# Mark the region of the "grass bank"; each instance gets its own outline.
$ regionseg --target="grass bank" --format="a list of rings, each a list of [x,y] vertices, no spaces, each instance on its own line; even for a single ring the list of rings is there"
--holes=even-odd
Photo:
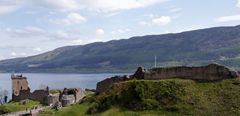
[[[50,115],[63,116],[67,115],[76,116],[82,116],[87,115],[86,113],[90,114],[94,116],[113,116],[111,115],[120,116],[153,116],[166,115],[166,116],[179,115],[240,115],[240,81],[237,79],[230,79],[221,81],[213,82],[196,82],[191,80],[171,79],[165,80],[151,81],[141,80],[136,80],[119,83],[115,84],[107,91],[101,94],[88,97],[82,104],[76,104],[70,107],[64,108],[59,111],[48,110],[53,113]],[[39,116],[47,116],[50,114],[44,113]]]
[[[39,105],[41,104],[37,101],[27,100],[23,100],[19,102],[16,102],[12,101],[6,104],[2,105],[0,105],[0,114],[14,112],[25,110],[33,107],[34,106]]]

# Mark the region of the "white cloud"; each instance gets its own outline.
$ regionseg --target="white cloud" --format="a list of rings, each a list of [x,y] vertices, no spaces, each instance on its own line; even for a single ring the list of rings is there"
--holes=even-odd
[[[142,15],[150,18],[154,18],[159,16],[155,14],[144,14],[146,15]]]
[[[94,42],[99,42],[104,40],[93,37],[83,37],[80,39],[76,39],[72,41],[74,45],[81,45]]]
[[[69,13],[66,18],[62,19],[52,19],[48,20],[52,23],[57,24],[71,25],[74,24],[79,24],[87,21],[87,19],[79,14],[74,12],[70,13]]]
[[[129,32],[131,32],[131,29],[125,28],[127,29],[118,29],[114,31],[112,31],[112,34],[121,34]]]
[[[147,21],[142,21],[138,22],[139,25],[146,26],[164,26],[168,24],[172,21],[172,17],[168,16],[160,16],[153,14],[149,14],[147,15],[143,15],[146,16],[152,19]]]
[[[57,30],[51,31],[42,29],[42,28],[30,26],[26,26],[28,27],[18,28],[12,28],[6,27],[8,28],[0,28],[0,35],[1,35],[5,38],[9,38],[18,40],[23,39],[24,41],[29,40],[38,40],[47,41],[52,40],[50,41],[57,40],[69,40],[71,41],[76,39],[80,37],[81,36],[79,30],[78,32],[73,30]],[[37,51],[40,49],[36,50],[35,48],[35,51]],[[33,50],[34,48],[30,49]]]
[[[0,5],[0,14],[4,14],[12,12],[16,10],[16,9],[22,5],[23,1],[24,0],[1,0]]]
[[[154,5],[168,1],[170,0],[1,0],[0,5],[0,14],[8,13],[11,12],[15,11],[19,8],[25,6],[29,6],[32,8],[44,8],[52,10],[61,11],[65,11],[63,12],[69,11],[73,12],[78,11],[82,9],[86,9],[91,11],[106,12],[114,12],[122,10],[126,10],[144,7],[148,7],[149,6]]]
[[[11,55],[13,57],[18,57],[27,56],[27,53],[22,52],[22,53],[11,52],[10,56]]]
[[[172,13],[178,12],[182,10],[182,8],[174,8],[170,9],[170,12],[174,12]]]
[[[35,50],[33,51],[41,52],[43,50],[39,47],[37,47],[33,49]]]
[[[96,32],[97,35],[101,35],[105,34],[105,31],[102,29],[97,29]]]
[[[26,1],[30,3],[30,5],[32,5],[45,8],[64,11],[69,11],[77,9],[80,7],[78,2],[80,1],[77,0],[28,0]]]
[[[183,8],[181,8],[175,5],[172,5],[165,8],[167,9],[171,12],[173,13],[181,11]]]
[[[240,0],[237,0],[237,5],[235,6],[240,7]]]
[[[84,3],[88,9],[91,9],[101,11],[107,12],[109,11],[126,10],[136,8],[144,7],[168,1],[169,0],[81,0],[83,1],[83,5]]]
[[[20,28],[5,28],[1,30],[1,33],[4,33],[12,37],[20,37],[18,36],[25,37],[36,37],[41,36],[46,33],[45,30],[42,29],[37,27],[31,26],[26,26],[28,27]]]
[[[18,8],[15,6],[0,6],[0,14],[5,14],[16,10]]]
[[[140,21],[139,24],[145,26],[145,25],[149,25],[149,23],[145,21]]]
[[[45,33],[46,31],[38,27],[32,26],[28,26],[24,28],[25,31],[37,33]]]
[[[12,56],[16,56],[18,54],[16,52],[12,52],[11,55]]]
[[[240,21],[240,15],[233,15],[231,16],[226,16],[220,17],[215,20],[218,22],[227,22],[236,21]]]
[[[83,43],[83,40],[79,39],[73,40],[74,43],[78,43],[79,44]]]
[[[171,21],[171,17],[169,16],[160,16],[162,17],[152,19],[152,23],[155,25],[164,26],[170,23]]]
[[[22,52],[22,53],[17,54],[20,56],[27,56],[27,53]]]

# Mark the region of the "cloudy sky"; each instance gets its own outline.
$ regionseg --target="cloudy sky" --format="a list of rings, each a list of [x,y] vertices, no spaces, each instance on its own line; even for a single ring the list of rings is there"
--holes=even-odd
[[[119,39],[128,38],[133,36],[137,36],[153,34],[176,33],[188,30],[219,26],[231,26],[238,25],[240,21],[240,0],[0,0],[0,59],[4,59],[29,56],[45,52],[62,46],[75,45],[81,45],[98,41],[107,41],[115,39]]]

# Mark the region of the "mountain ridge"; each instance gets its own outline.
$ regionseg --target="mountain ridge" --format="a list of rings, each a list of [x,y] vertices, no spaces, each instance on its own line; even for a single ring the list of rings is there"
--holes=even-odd
[[[71,46],[61,47],[51,51],[37,55],[23,58],[19,58],[0,61],[0,71],[3,72],[57,72],[107,72],[129,72],[135,70],[136,67],[143,66],[149,68],[153,66],[154,56],[157,56],[158,66],[194,65],[200,65],[214,62],[226,65],[239,70],[240,64],[240,25],[236,26],[226,26],[195,30],[178,33],[173,33],[158,35],[135,36],[128,39],[113,40],[106,42],[96,42],[84,45]]]

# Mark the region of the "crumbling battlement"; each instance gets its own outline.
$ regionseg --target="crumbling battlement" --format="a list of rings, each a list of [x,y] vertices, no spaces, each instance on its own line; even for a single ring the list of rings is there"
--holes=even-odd
[[[99,92],[100,93],[108,89],[108,87],[109,87],[114,83],[116,83],[129,80],[130,79],[126,76],[113,76],[115,77],[108,78],[102,81],[97,83],[97,87],[96,92]]]
[[[27,78],[22,76],[23,75],[16,75],[12,74],[11,76],[12,82],[12,91],[13,95],[18,96],[21,90],[28,90],[29,89],[28,85]]]
[[[35,100],[45,104],[46,99],[49,94],[49,90],[48,86],[45,90],[35,90],[35,91],[31,93],[30,88],[29,89],[27,78],[22,76],[23,75],[16,75],[12,74],[11,76],[12,82],[12,100],[14,101],[18,101],[22,100],[29,99]]]
[[[49,91],[48,89],[44,90],[35,90],[35,91],[31,93],[30,90],[30,89],[26,90],[20,90],[19,95],[17,95],[17,96],[13,94],[12,99],[14,101],[18,101],[22,100],[29,99],[33,100],[38,101],[43,104],[47,104],[46,101],[48,94],[49,96]]]
[[[210,64],[206,66],[194,67],[188,67],[184,66],[174,67],[156,68],[151,69],[147,70],[143,69],[144,68],[139,67],[135,74],[131,76],[132,78],[150,80],[155,80],[164,79],[175,78],[190,79],[200,81],[215,81],[232,78],[235,78],[239,76],[238,72],[234,71],[232,71],[228,68],[224,66],[217,64]]]
[[[105,91],[109,87],[113,84],[115,83],[122,82],[127,80],[136,79],[153,80],[157,80],[174,78],[189,79],[199,81],[216,81],[226,79],[235,78],[239,77],[239,73],[235,71],[233,71],[226,67],[218,64],[210,64],[206,66],[192,67],[183,66],[173,67],[167,67],[148,69],[148,70],[141,67],[139,67],[135,73],[128,78],[126,77],[128,76],[120,77],[122,76],[117,76],[110,78],[108,78],[102,81],[97,83],[97,86],[96,91],[100,93]]]
[[[63,88],[65,89],[61,91],[61,89],[58,94],[53,95],[49,93],[49,87],[46,87],[46,89],[38,90],[33,91],[35,92],[31,92],[29,87],[28,85],[27,78],[22,76],[23,75],[14,75],[14,73],[11,77],[12,81],[12,100],[14,101],[18,101],[28,99],[39,101],[40,103],[48,105],[52,105],[58,102],[62,103],[62,106],[67,106],[77,102],[81,100],[85,95],[84,91],[82,89],[78,88],[69,88],[71,89]]]

